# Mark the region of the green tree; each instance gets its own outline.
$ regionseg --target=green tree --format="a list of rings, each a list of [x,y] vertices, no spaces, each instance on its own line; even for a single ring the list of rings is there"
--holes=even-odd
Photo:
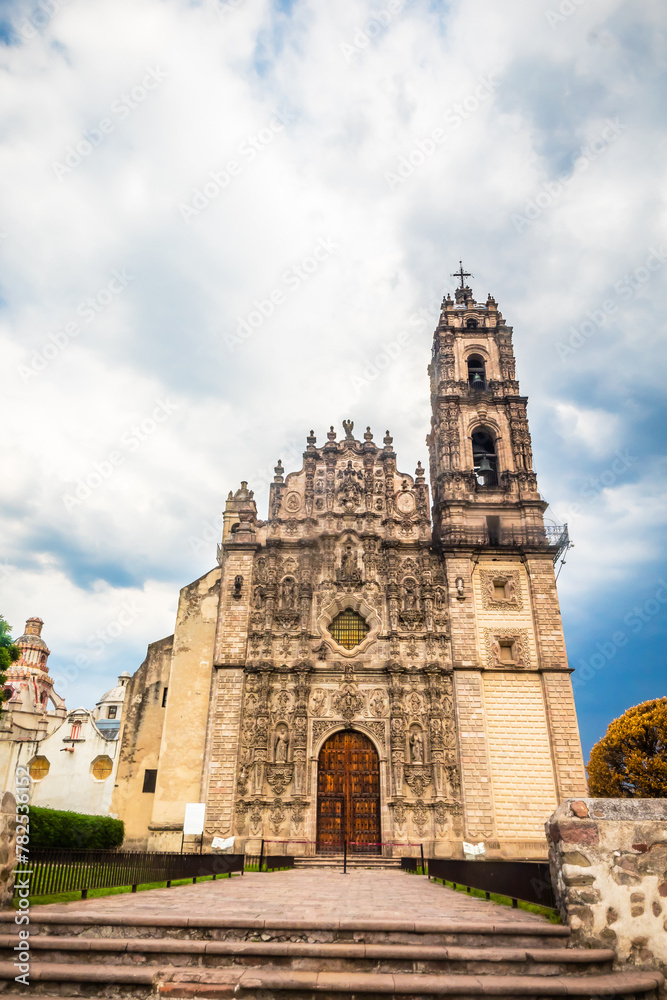
[[[631,707],[620,717],[611,722],[605,735],[592,749],[588,766],[589,786],[591,797],[614,798],[618,797],[637,798],[667,797],[667,696]]]
[[[15,645],[11,637],[11,627],[6,620],[4,616],[0,615],[0,688],[4,688],[4,684],[6,679],[6,673],[12,663],[17,661],[21,655],[19,647]],[[0,695],[0,714],[6,697],[3,691]]]

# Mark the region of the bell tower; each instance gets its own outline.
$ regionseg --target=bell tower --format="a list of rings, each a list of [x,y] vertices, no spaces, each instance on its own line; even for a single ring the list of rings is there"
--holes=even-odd
[[[457,727],[459,734],[466,833],[469,839],[498,843],[503,857],[528,856],[542,833],[549,810],[565,797],[586,794],[586,783],[555,582],[554,563],[569,542],[566,526],[544,525],[546,503],[538,493],[527,416],[527,398],[521,395],[516,373],[511,331],[491,294],[484,303],[477,302],[465,280],[472,276],[460,267],[454,301],[449,295],[443,300],[429,367],[432,410],[431,431],[427,438],[433,501],[433,541],[444,562],[448,584]]]

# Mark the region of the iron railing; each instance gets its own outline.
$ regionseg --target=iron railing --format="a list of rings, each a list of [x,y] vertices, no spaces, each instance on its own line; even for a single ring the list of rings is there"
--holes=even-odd
[[[30,861],[15,872],[17,882],[28,878],[30,896],[50,895],[63,892],[80,891],[85,899],[89,889],[131,886],[134,893],[141,884],[165,882],[169,885],[173,881],[191,878],[195,884],[198,878],[230,874],[244,871],[244,855],[184,854],[149,852],[131,852],[96,850],[64,850],[32,848],[29,855]]]
[[[570,543],[567,523],[563,525],[546,525],[542,527],[518,527],[499,528],[497,532],[489,532],[486,527],[473,528],[461,526],[452,526],[444,525],[441,538],[443,547],[466,547],[495,546],[521,549],[526,548],[548,551],[556,561],[560,554]]]
[[[278,855],[269,854],[255,856],[245,855],[245,864],[246,870],[252,870],[256,868],[259,871],[272,871],[294,867],[294,856],[288,855]]]
[[[484,891],[489,899],[490,892],[509,897],[512,901],[512,905],[516,908],[518,900],[556,909],[556,901],[550,875],[549,863],[543,862],[505,861],[473,861],[433,859],[427,861],[428,876],[441,879],[463,887]],[[417,871],[417,858],[401,858],[401,866],[409,871]]]

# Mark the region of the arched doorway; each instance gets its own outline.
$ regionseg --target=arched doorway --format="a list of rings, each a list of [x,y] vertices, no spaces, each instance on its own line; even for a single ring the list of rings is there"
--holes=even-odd
[[[348,850],[353,853],[380,853],[380,791],[378,754],[370,739],[362,733],[349,729],[334,734],[326,740],[320,752],[318,764],[318,801],[317,852],[342,853],[344,839],[348,842]]]

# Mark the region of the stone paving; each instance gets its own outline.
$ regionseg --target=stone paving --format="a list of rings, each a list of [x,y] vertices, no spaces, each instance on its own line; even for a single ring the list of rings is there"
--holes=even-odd
[[[57,904],[31,907],[31,917],[38,920],[41,914],[104,914],[114,921],[130,916],[245,918],[290,918],[324,920],[371,920],[420,919],[522,923],[533,921],[544,924],[546,919],[533,913],[469,896],[429,881],[425,877],[392,870],[369,871],[356,869],[343,876],[342,871],[297,869],[270,873],[253,873],[194,884]]]

